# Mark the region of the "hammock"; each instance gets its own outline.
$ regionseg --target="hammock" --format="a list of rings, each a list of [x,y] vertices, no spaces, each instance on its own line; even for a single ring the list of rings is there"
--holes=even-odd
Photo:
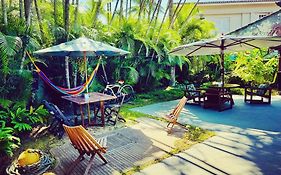
[[[46,76],[44,72],[42,72],[32,59],[30,55],[27,52],[27,54],[32,62],[36,69],[36,71],[43,81],[53,89],[60,93],[64,94],[65,95],[78,95],[85,91],[86,88],[90,86],[91,86],[98,70],[100,64],[100,60],[101,60],[100,58],[96,67],[91,74],[89,78],[87,78],[86,82],[83,84],[77,87],[71,88],[66,88],[58,86],[57,86]]]

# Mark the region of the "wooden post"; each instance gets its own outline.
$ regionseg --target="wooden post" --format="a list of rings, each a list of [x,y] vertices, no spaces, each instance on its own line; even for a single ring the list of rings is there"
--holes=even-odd
[[[278,49],[279,53],[279,61],[278,66],[279,64],[278,68],[277,77],[277,88],[280,96],[281,94],[281,48]]]

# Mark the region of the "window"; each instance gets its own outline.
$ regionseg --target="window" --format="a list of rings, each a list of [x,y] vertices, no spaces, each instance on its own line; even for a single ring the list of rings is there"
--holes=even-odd
[[[260,19],[264,17],[269,15],[271,13],[269,12],[264,12],[266,13],[262,13],[258,14],[259,19]]]

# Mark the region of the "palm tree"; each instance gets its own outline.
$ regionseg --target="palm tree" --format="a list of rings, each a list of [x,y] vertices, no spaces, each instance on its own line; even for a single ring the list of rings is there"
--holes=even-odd
[[[5,35],[0,32],[0,50],[1,66],[0,70],[3,76],[4,81],[4,83],[7,75],[8,75],[9,71],[9,64],[10,58],[16,54],[18,50],[22,47],[22,42],[20,38],[18,37],[9,36]]]
[[[57,12],[57,0],[53,0],[53,7],[54,9],[53,10],[54,20],[56,27],[58,23]]]
[[[34,0],[35,11],[36,11],[38,21],[40,33],[41,35],[41,40],[44,41],[44,35],[42,23],[41,15],[38,7],[37,0]]]
[[[5,0],[1,0],[1,6],[2,10],[3,22],[6,27],[8,25],[7,16],[7,9],[6,5]]]
[[[66,32],[65,40],[67,41],[68,40],[69,30],[70,25],[69,12],[70,4],[69,0],[64,0],[64,12],[63,10],[64,14],[64,28]]]
[[[70,4],[69,0],[64,0],[64,28],[66,33],[65,40],[66,41],[68,41],[69,31],[69,25],[70,27],[69,18],[69,8]],[[69,67],[69,57],[66,56],[65,59],[65,64],[66,80],[66,84],[68,88],[70,88],[70,84]]]
[[[24,11],[23,2],[22,0],[19,0],[19,6],[20,14],[20,18],[24,18],[24,13],[23,15]]]
[[[24,0],[24,11],[25,19],[27,27],[29,27],[31,22],[31,12],[32,0]]]
[[[94,17],[93,18],[93,26],[94,28],[97,22],[99,13],[100,13],[102,2],[102,0],[98,0],[97,4],[96,2]]]

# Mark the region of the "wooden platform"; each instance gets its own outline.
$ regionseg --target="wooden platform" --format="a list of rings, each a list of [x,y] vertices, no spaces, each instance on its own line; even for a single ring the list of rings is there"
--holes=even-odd
[[[108,162],[107,164],[103,164],[103,162],[97,157],[95,157],[95,162],[91,168],[89,174],[102,174],[100,175],[113,174],[119,172],[123,172],[129,169],[134,166],[140,165],[147,161],[162,157],[166,153],[170,151],[173,147],[174,143],[182,133],[181,131],[174,135],[167,135],[167,132],[165,130],[165,123],[150,119],[141,119],[140,123],[133,126],[129,128],[124,128],[113,131],[108,132],[100,135],[94,134],[93,131],[89,130],[96,138],[107,135],[108,146],[108,150],[105,156]],[[70,166],[72,162],[78,155],[77,151],[73,148],[69,141],[67,137],[65,137],[65,144],[51,150],[51,152],[57,160],[57,165],[54,171],[59,175],[64,174],[65,169]],[[88,161],[84,159],[77,167],[72,174],[78,175],[83,173],[85,170],[86,164]]]

